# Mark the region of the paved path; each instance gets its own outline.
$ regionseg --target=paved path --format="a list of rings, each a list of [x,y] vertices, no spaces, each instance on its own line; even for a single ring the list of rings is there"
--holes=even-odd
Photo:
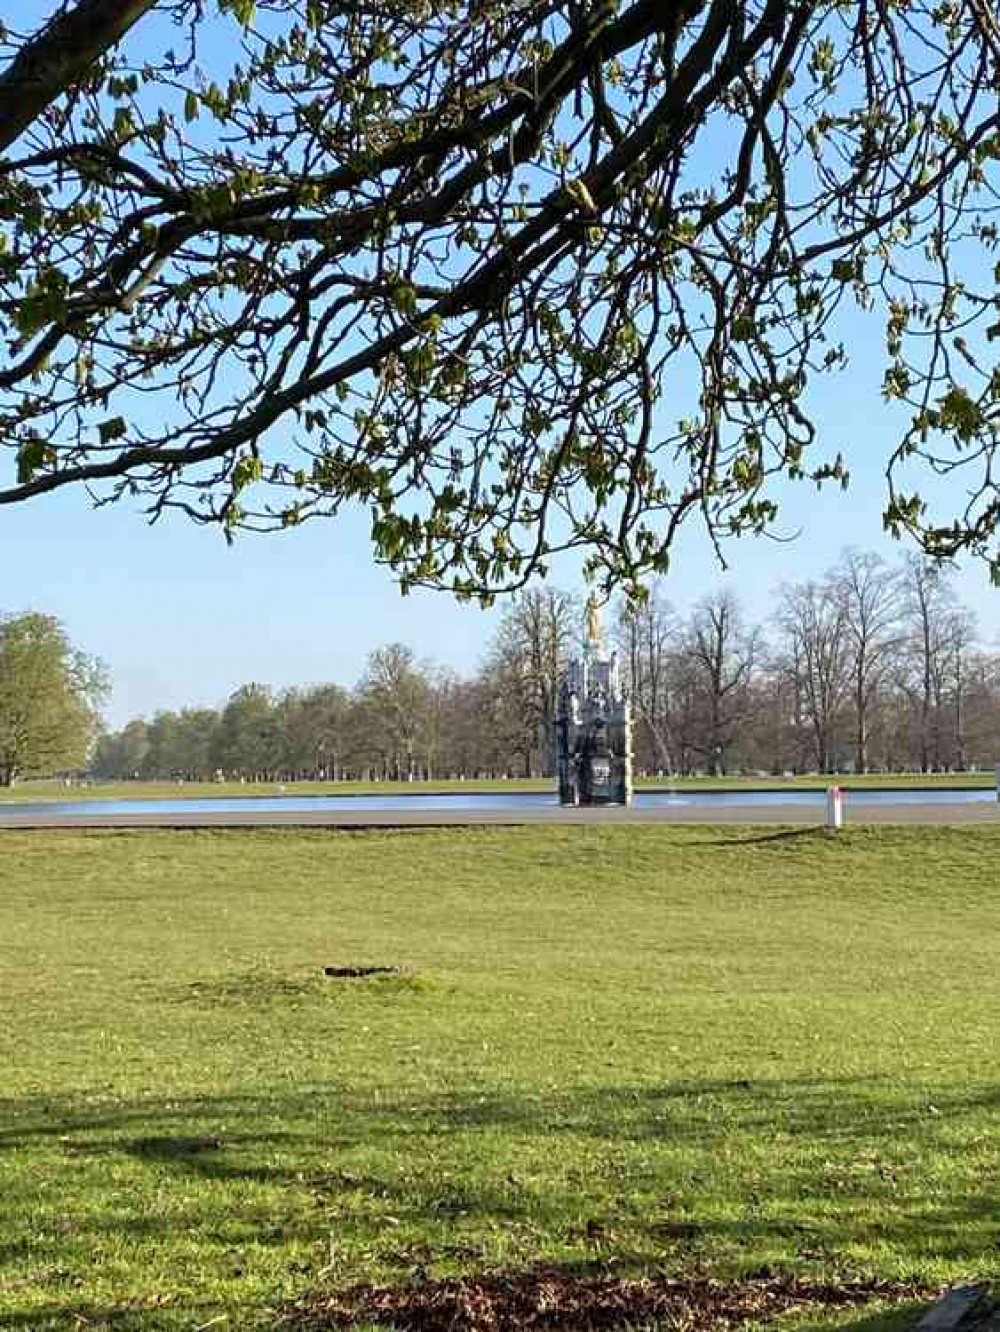
[[[221,812],[192,811],[65,815],[47,812],[41,805],[30,811],[6,811],[0,804],[0,829],[190,828],[283,827],[396,828],[459,826],[587,825],[660,824],[822,825],[824,816],[823,806],[771,806],[731,804],[717,807],[687,806],[652,808],[575,809],[556,807],[491,810],[444,810],[420,809],[396,811],[352,809],[267,812],[253,808],[249,800],[247,809]],[[953,825],[1000,821],[1000,805],[988,792],[982,802],[964,805],[921,805],[891,804],[851,808],[848,796],[845,813],[845,825]]]

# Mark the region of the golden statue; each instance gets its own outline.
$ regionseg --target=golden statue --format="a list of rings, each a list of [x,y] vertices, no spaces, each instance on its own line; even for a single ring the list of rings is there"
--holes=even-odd
[[[601,622],[599,602],[595,594],[591,593],[586,602],[586,628],[588,642],[597,650],[601,650],[603,646],[603,630]]]

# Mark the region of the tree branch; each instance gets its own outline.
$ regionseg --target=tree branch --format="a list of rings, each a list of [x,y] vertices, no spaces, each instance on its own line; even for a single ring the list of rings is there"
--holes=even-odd
[[[0,152],[6,151],[58,96],[70,90],[91,73],[96,62],[123,37],[126,32],[155,5],[156,0],[80,0],[74,7],[61,9],[40,32],[24,45],[0,78]]]

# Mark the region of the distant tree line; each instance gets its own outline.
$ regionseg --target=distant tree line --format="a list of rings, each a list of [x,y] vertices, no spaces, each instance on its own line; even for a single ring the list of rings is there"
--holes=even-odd
[[[610,607],[607,636],[621,659],[634,698],[636,767],[646,773],[958,770],[991,765],[1000,754],[1000,655],[979,643],[973,618],[956,597],[949,569],[914,557],[893,568],[874,554],[850,550],[822,579],[777,588],[766,630],[749,624],[735,595],[724,590],[707,595],[686,615],[676,613],[658,584],[643,605]],[[461,679],[396,642],[371,652],[363,677],[351,688],[333,683],[276,692],[259,683],[239,687],[222,708],[162,712],[99,738],[90,768],[95,778],[394,779],[550,774],[553,769],[552,736],[561,670],[579,643],[581,604],[573,594],[542,586],[512,600],[473,678]]]
[[[736,597],[723,591],[703,598],[687,617],[678,617],[658,591],[639,610],[621,612],[616,629],[631,681],[637,721],[635,750],[639,768],[679,773],[736,771],[789,772],[948,771],[990,766],[1000,757],[1000,654],[980,644],[974,618],[957,597],[948,567],[913,556],[894,568],[872,553],[850,550],[819,580],[785,584],[776,591],[767,631],[747,624]]]

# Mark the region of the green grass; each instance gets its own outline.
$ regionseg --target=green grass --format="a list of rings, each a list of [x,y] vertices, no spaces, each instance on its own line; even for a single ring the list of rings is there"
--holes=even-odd
[[[585,1270],[742,1273],[770,1264],[829,1279],[865,1274],[941,1283],[1000,1272],[1000,967],[1000,828],[853,829],[832,840],[810,830],[639,827],[363,833],[278,831],[0,833],[0,1329],[272,1329],[276,1310],[310,1290],[547,1261]],[[402,974],[352,982],[325,978],[324,965],[399,965]],[[853,1314],[800,1326],[896,1331],[900,1318]]]
[[[146,781],[120,782],[95,782],[68,786],[55,780],[24,781],[9,788],[0,788],[0,802],[19,802],[112,799],[181,799],[272,796],[279,792],[298,795],[420,794],[430,792],[518,792],[553,791],[553,778],[495,780],[475,779],[467,781],[443,778],[427,782],[304,781],[281,783],[268,782]],[[825,788],[835,781],[846,789],[898,787],[951,787],[993,789],[995,783],[993,773],[978,773],[898,774],[870,774],[857,776],[805,775],[794,778],[748,776],[669,778],[638,778],[637,787],[684,790],[738,790],[742,788],[776,790]]]

